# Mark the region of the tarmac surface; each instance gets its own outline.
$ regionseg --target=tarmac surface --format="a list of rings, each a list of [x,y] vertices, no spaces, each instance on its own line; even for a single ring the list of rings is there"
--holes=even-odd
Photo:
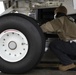
[[[26,74],[13,74],[16,75],[76,75],[76,71],[69,71],[63,72],[56,70],[52,70],[44,69],[40,70],[42,69],[36,69]],[[0,75],[14,75],[12,74],[5,74],[1,73]]]
[[[56,63],[58,64],[54,63],[55,64],[49,63],[42,63],[38,64],[36,68],[29,72],[25,74],[13,74],[16,75],[76,75],[76,68],[68,71],[62,72],[63,71],[59,71],[58,66],[60,64]],[[8,74],[0,73],[0,75],[14,75],[12,74]]]

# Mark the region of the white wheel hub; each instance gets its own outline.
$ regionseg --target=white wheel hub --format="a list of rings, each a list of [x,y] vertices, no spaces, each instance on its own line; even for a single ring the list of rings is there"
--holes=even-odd
[[[10,41],[8,45],[8,46],[11,50],[15,50],[17,47],[17,46],[16,42],[12,41]]]
[[[29,46],[28,45],[28,41],[26,37],[25,38],[24,34],[17,30],[13,29],[9,29],[7,30],[6,30],[0,34],[0,53],[1,59],[2,57],[5,61],[12,62],[17,62],[23,59],[27,54]]]

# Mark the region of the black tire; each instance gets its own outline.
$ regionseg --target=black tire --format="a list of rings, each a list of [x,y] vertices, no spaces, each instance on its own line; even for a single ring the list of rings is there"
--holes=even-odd
[[[0,17],[0,33],[8,29],[14,29],[18,30],[24,34],[27,38],[29,43],[29,50],[27,54],[27,56],[26,56],[21,60],[17,62],[10,62],[3,60],[5,59],[0,58],[0,69],[2,72],[7,73],[18,74],[27,72],[34,68],[39,61],[44,52],[45,44],[44,36],[40,28],[35,21],[36,20],[31,19],[31,18],[21,14],[17,14],[13,13],[11,14],[7,14]]]

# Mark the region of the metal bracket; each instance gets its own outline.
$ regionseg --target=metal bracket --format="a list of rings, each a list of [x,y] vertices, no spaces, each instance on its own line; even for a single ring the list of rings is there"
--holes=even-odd
[[[11,13],[14,11],[13,7],[11,7],[7,9],[1,14],[1,16],[6,14]]]

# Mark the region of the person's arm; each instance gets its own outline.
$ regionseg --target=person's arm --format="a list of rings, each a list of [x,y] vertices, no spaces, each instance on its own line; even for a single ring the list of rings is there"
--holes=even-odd
[[[50,21],[42,25],[41,26],[42,31],[46,33],[50,32],[54,32],[54,29],[51,24]]]
[[[46,23],[41,26],[41,28],[43,31],[44,32],[48,33],[49,32],[53,32],[60,33],[61,31],[62,26],[63,28],[64,17],[59,17],[61,18],[53,19],[53,20]]]

